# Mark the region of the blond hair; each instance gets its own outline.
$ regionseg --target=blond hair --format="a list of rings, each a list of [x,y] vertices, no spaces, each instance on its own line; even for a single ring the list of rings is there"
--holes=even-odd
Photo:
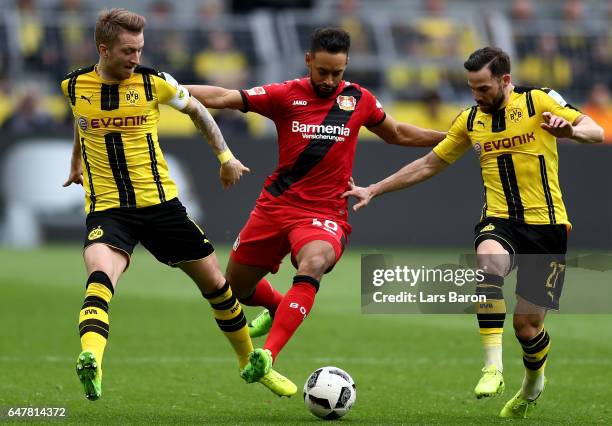
[[[142,16],[121,8],[104,9],[99,13],[95,28],[95,39],[96,47],[99,48],[100,44],[111,46],[122,30],[137,33],[142,32],[146,23],[146,19]]]

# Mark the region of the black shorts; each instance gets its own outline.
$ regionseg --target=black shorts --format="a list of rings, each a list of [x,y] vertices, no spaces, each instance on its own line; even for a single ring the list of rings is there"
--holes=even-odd
[[[214,252],[214,248],[200,227],[188,217],[186,210],[179,199],[175,198],[157,205],[133,209],[117,208],[91,213],[86,218],[87,231],[84,244],[85,248],[92,244],[101,243],[122,251],[130,257],[134,248],[139,242],[161,262],[173,266],[185,261],[190,261],[205,258]]]
[[[487,218],[476,225],[474,244],[476,249],[482,241],[489,239],[497,241],[511,254],[511,268],[517,267],[517,279],[516,294],[536,305],[548,309],[559,310],[559,300],[563,287],[565,272],[565,256],[567,249],[567,229],[565,225],[531,225],[506,219],[496,218]]]

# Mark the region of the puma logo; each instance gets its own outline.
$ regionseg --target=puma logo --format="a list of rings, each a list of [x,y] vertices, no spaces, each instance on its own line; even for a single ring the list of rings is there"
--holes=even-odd
[[[91,103],[91,99],[93,95],[91,95],[88,97],[87,97],[83,95],[81,95],[80,98],[81,99],[88,101],[88,103],[92,104]]]
[[[483,128],[485,127],[485,123],[479,120],[478,119],[477,124],[480,124]]]

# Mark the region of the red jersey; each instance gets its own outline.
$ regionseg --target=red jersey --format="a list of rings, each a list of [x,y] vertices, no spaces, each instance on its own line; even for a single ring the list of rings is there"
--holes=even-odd
[[[273,174],[267,177],[257,204],[264,206],[278,206],[287,205],[331,215],[347,220],[347,200],[340,197],[347,189],[352,172],[358,135],[361,126],[372,127],[384,122],[385,113],[381,105],[369,91],[353,83],[342,81],[334,94],[324,98],[317,96],[308,77],[241,91],[245,107],[243,112],[252,111],[267,117],[274,121],[278,133],[279,163]]]

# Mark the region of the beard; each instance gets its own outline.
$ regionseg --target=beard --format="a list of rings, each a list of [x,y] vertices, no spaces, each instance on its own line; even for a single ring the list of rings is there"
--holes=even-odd
[[[329,97],[334,94],[338,87],[338,85],[334,86],[325,85],[319,84],[321,85],[316,85],[312,79],[312,77],[310,77],[311,86],[312,86],[314,91],[318,97],[322,98],[326,98]]]
[[[504,101],[504,92],[502,88],[500,87],[498,94],[496,96],[491,102],[487,104],[479,105],[481,111],[488,114],[492,113],[496,111],[500,108]]]

